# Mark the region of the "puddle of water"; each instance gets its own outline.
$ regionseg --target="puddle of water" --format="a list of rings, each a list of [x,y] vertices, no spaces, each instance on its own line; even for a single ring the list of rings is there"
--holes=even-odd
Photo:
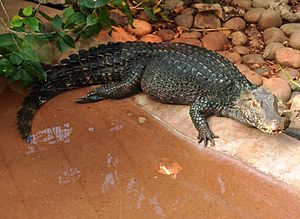
[[[51,116],[44,118],[47,124],[59,124],[59,125],[38,131],[31,136],[31,144],[26,145],[26,155],[43,152],[42,156],[36,156],[36,159],[30,159],[22,153],[25,143],[15,139],[19,137],[15,123],[15,113],[19,105],[15,104],[15,110],[10,112],[11,123],[5,131],[7,142],[1,146],[2,163],[6,162],[10,173],[9,179],[17,186],[19,192],[14,193],[8,192],[10,199],[21,200],[17,204],[26,205],[27,210],[38,218],[42,215],[49,218],[71,217],[86,218],[249,218],[286,218],[287,214],[291,218],[300,214],[298,208],[300,201],[285,190],[260,175],[259,177],[239,163],[215,154],[210,149],[196,150],[194,146],[177,138],[171,134],[144,112],[138,109],[130,100],[114,101],[106,101],[89,105],[74,105],[70,98],[58,97],[41,109],[45,111],[59,107],[54,120]],[[2,209],[14,209],[18,206],[14,203]],[[56,150],[47,150],[48,145],[57,145]],[[5,193],[6,189],[0,188],[0,192]],[[76,92],[73,96],[82,96]],[[62,121],[69,121],[65,123],[57,123]],[[43,120],[36,119],[35,123]]]
[[[28,142],[31,144],[45,143],[52,144],[56,144],[61,142],[64,143],[70,143],[70,137],[74,128],[70,127],[70,123],[64,123],[66,124],[51,127],[41,130],[37,131],[36,134],[33,134],[29,137]]]

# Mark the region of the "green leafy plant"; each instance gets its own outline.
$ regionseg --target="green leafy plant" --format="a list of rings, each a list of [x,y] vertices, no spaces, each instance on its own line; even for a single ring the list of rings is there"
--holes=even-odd
[[[51,17],[39,9],[39,4],[36,8],[28,7],[20,9],[19,13],[11,18],[6,21],[2,18],[3,28],[7,33],[0,35],[0,75],[3,75],[12,81],[21,81],[25,86],[29,86],[38,80],[46,80],[46,75],[40,63],[41,59],[39,51],[43,45],[53,41],[60,52],[64,52],[70,47],[75,48],[77,39],[91,37],[99,33],[99,31],[104,29],[109,31],[112,25],[118,25],[110,17],[110,10],[117,8],[127,16],[128,20],[131,25],[133,20],[128,2],[125,0],[66,0],[65,8],[62,12],[62,14]],[[43,17],[50,22],[54,31],[45,33],[45,29],[38,15]],[[0,1],[2,8],[6,12],[1,0]]]
[[[160,0],[139,0],[135,1],[135,0],[131,2],[135,5],[134,8],[138,8],[144,11],[150,20],[155,21],[162,19],[166,21],[169,21],[169,17],[168,19],[169,14],[169,10],[168,10],[166,5],[165,5],[164,1]]]

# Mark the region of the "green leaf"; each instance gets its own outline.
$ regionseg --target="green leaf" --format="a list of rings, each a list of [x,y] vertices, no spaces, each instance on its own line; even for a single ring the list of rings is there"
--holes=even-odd
[[[13,73],[13,66],[9,60],[5,58],[1,58],[0,61],[0,75],[9,76]]]
[[[11,53],[10,58],[10,62],[15,65],[20,65],[23,61],[23,57],[18,53],[14,51],[14,52]]]
[[[153,21],[157,20],[157,19],[154,14],[152,10],[149,8],[145,6],[144,9],[144,10],[146,14],[150,19],[151,20],[155,20]]]
[[[73,14],[67,19],[65,27],[66,29],[70,28],[74,26],[74,24],[82,24],[86,22],[86,17],[83,13],[79,12],[76,12]]]
[[[33,75],[40,79],[46,79],[46,74],[43,69],[40,63],[36,62],[24,62],[22,65],[22,66],[26,71],[27,72],[31,74],[29,75]]]
[[[23,24],[23,20],[25,19],[19,16],[20,15],[15,15],[10,21],[10,27],[14,28],[15,27],[21,27]]]
[[[80,0],[79,3],[79,7],[82,8],[86,7],[87,8],[94,8],[95,4],[96,3],[92,0]]]
[[[54,29],[59,30],[62,28],[62,20],[60,16],[56,15],[53,19],[52,22]]]
[[[84,37],[82,38],[87,38],[93,36],[94,36],[99,33],[102,27],[103,26],[99,23],[96,24],[91,26],[86,26],[86,28],[80,32],[80,36]]]
[[[39,58],[38,57],[34,51],[31,47],[25,47],[27,48],[23,48],[23,49],[20,53],[20,54],[23,58],[24,60],[32,62],[39,62]]]
[[[68,36],[70,35],[65,35],[62,39],[66,45],[67,44],[69,47],[75,48],[76,46],[72,38],[73,37]]]
[[[10,33],[6,33],[4,34],[0,34],[0,47],[16,47],[15,42],[20,43],[20,39],[14,34]]]
[[[98,0],[93,2],[95,2],[94,8],[101,7],[108,4],[110,1],[111,0]]]
[[[25,7],[22,12],[23,12],[24,15],[28,17],[32,15],[33,11],[33,10],[31,6],[27,6],[29,7]]]
[[[35,17],[27,17],[24,19],[24,23],[30,27],[30,28],[36,32],[39,32],[39,22],[37,18]]]
[[[63,53],[64,52],[68,49],[68,45],[65,43],[63,39],[59,39],[56,41],[56,45],[59,50],[59,51]]]
[[[28,87],[32,84],[35,79],[35,78],[31,76],[31,71],[27,71],[23,66],[19,66],[19,67],[15,69],[12,77],[11,78],[16,81],[19,80],[26,86]]]
[[[88,15],[86,20],[86,24],[89,26],[93,25],[97,23],[97,17],[95,15],[89,14],[91,15]]]
[[[75,13],[75,12],[72,6],[70,6],[66,8],[63,10],[63,13],[64,17],[68,18],[69,17],[73,14]]]

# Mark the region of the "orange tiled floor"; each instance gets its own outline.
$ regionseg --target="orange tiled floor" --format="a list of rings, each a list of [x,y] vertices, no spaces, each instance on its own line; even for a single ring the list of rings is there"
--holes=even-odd
[[[73,99],[84,94],[84,89],[75,90],[58,96],[42,107],[35,117],[33,128],[35,136],[33,141],[37,144],[26,144],[20,137],[15,126],[15,115],[22,100],[21,96],[7,89],[0,97],[1,151],[0,162],[0,218],[148,218],[168,216],[172,218],[193,217],[212,218],[296,218],[299,214],[300,199],[276,181],[254,172],[237,162],[209,149],[197,150],[191,145],[172,135],[146,113],[137,107],[130,99],[114,101],[103,101],[98,103],[83,105],[73,103]]]

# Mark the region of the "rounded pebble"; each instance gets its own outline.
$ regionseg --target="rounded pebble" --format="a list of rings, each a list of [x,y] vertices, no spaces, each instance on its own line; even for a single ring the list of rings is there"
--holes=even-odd
[[[195,16],[194,21],[194,27],[197,28],[217,28],[221,26],[221,22],[219,18],[215,15],[210,13],[199,13]]]
[[[252,8],[246,12],[244,16],[245,21],[251,23],[257,23],[259,19],[259,18],[264,11],[266,11],[266,9],[264,8]]]
[[[150,23],[146,21],[137,19],[134,19],[133,23],[133,27],[131,27],[131,25],[126,26],[129,33],[132,33],[138,36],[142,36],[148,34],[152,32],[152,27]]]
[[[232,41],[232,44],[236,46],[241,46],[246,44],[248,39],[246,35],[245,33],[244,35],[244,33],[240,31],[237,31],[231,34]]]
[[[258,74],[251,70],[246,71],[242,72],[242,73],[251,83],[256,85],[259,86],[263,84],[263,80],[262,79]]]
[[[264,30],[270,27],[277,27],[281,26],[282,22],[281,15],[280,17],[280,12],[269,9],[265,11],[264,11],[259,18],[258,23],[260,29],[263,30]]]
[[[262,86],[268,89],[280,100],[284,102],[286,102],[290,99],[291,95],[291,90],[289,84],[282,79],[280,78],[271,78],[269,79],[265,79]]]
[[[202,45],[201,41],[195,38],[184,38],[178,37],[180,38],[177,38],[171,41],[173,42],[177,42],[184,43],[192,45],[196,45],[197,46],[202,47]]]
[[[292,35],[291,34],[296,32],[300,32],[300,23],[287,23],[289,24],[285,24],[280,27],[281,30],[288,36]]]
[[[283,48],[284,46],[283,44],[279,43],[269,43],[265,48],[263,55],[263,58],[270,60],[271,60],[275,59],[275,55],[276,51],[280,48]]]
[[[232,50],[235,52],[239,53],[241,55],[245,55],[249,54],[249,49],[247,47],[241,46],[234,46]]]
[[[283,31],[279,28],[275,27],[271,27],[264,30],[263,35],[264,43],[267,44],[276,42],[281,43],[283,43],[287,38]]]
[[[289,44],[292,48],[296,49],[300,49],[300,32],[294,32],[296,33],[292,33],[289,40]]]
[[[242,57],[242,61],[247,64],[264,64],[265,62],[261,55],[259,54],[249,54],[247,55],[246,55]]]
[[[160,42],[164,41],[158,36],[153,34],[149,34],[142,36],[140,39],[140,41],[147,42]]]
[[[246,23],[245,22],[242,18],[238,17],[233,17],[235,18],[232,18],[225,22],[224,25],[225,28],[229,28],[235,30],[241,30],[245,28],[246,27]]]
[[[188,14],[183,14],[179,15],[175,17],[175,21],[176,25],[181,26],[187,28],[191,28],[193,24],[194,18],[192,15]]]
[[[208,49],[211,50],[222,50],[226,47],[228,46],[228,40],[224,33],[220,32],[213,32],[206,34],[202,39],[203,46]]]
[[[161,37],[163,41],[169,41],[173,39],[175,35],[175,32],[172,30],[168,29],[165,29],[157,31],[157,36]]]
[[[284,48],[279,48],[275,53],[275,59],[279,64],[289,66],[295,68],[299,68],[300,66],[300,52],[292,48],[282,47]]]

